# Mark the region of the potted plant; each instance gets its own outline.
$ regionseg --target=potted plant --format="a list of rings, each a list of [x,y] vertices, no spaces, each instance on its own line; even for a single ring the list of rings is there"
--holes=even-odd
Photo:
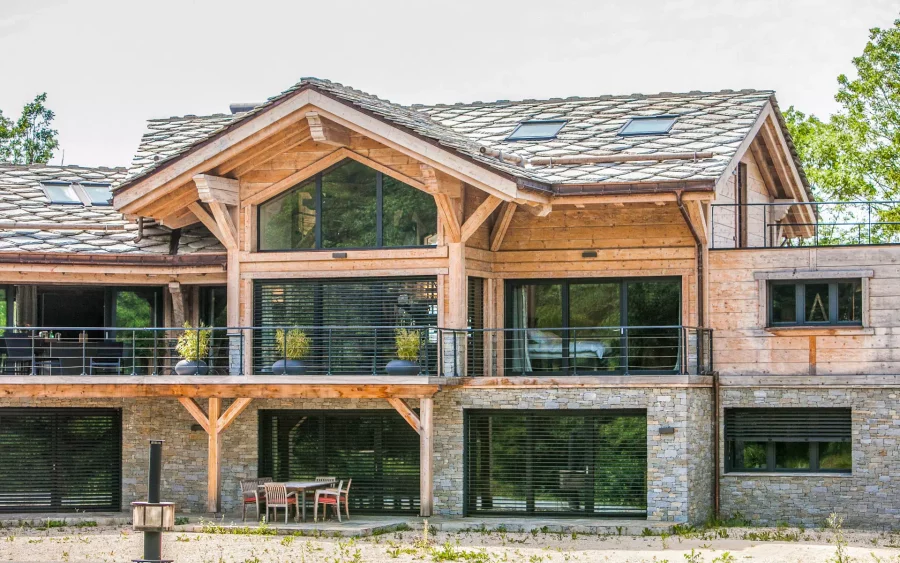
[[[386,370],[389,375],[417,375],[420,371],[417,362],[421,345],[420,333],[416,330],[401,328],[395,330],[395,341],[398,359],[390,361],[386,366]]]
[[[300,329],[291,329],[287,331],[283,329],[277,329],[275,335],[275,339],[277,346],[277,352],[281,358],[272,365],[272,373],[276,375],[301,375],[305,373],[306,367],[304,363],[300,360],[307,355],[311,344],[310,338]]]
[[[186,321],[183,332],[178,336],[176,350],[182,359],[175,365],[175,372],[179,375],[207,375],[209,371],[208,365],[201,358],[206,357],[209,351],[211,330],[202,324],[196,330]]]

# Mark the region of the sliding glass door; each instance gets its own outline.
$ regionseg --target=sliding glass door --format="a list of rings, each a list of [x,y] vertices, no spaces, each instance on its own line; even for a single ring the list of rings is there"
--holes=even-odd
[[[506,368],[509,372],[582,375],[594,373],[653,372],[668,372],[678,369],[681,335],[681,278],[655,278],[651,279],[556,280],[509,281],[507,287]]]

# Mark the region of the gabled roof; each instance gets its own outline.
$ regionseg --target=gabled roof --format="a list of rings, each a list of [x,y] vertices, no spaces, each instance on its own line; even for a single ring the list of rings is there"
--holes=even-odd
[[[771,101],[778,114],[772,91],[744,90],[740,91],[700,92],[515,101],[475,102],[466,104],[402,106],[340,84],[313,78],[305,78],[292,87],[248,112],[235,115],[189,116],[150,121],[125,185],[133,183],[187,153],[305,89],[313,89],[457,153],[481,165],[504,174],[529,187],[550,189],[550,185],[715,180],[721,176],[767,103]],[[482,146],[529,158],[540,156],[642,154],[684,152],[711,152],[714,156],[704,159],[602,163],[559,166],[521,166],[482,154]],[[563,119],[567,122],[556,138],[548,141],[507,141],[506,137],[520,122],[534,119]],[[616,133],[632,117],[663,114],[679,116],[667,135],[622,137]],[[778,116],[785,138],[791,139]]]
[[[111,206],[95,206],[51,204],[41,187],[41,182],[82,182],[113,183],[125,178],[127,171],[123,168],[31,165],[23,166],[0,163],[0,252],[68,253],[73,254],[169,254],[170,230],[156,225],[145,226],[142,241],[134,242],[139,230],[135,222],[127,220]],[[189,254],[202,252],[225,253],[224,249],[203,226],[195,226],[184,230],[179,240],[178,254]],[[28,228],[28,223],[81,226],[87,224],[96,226],[87,230]],[[7,227],[12,222],[17,223],[11,228]]]

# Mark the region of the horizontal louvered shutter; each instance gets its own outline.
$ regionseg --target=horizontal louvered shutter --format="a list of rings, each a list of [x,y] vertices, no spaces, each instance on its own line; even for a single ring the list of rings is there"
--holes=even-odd
[[[647,436],[645,411],[596,411],[576,413],[512,410],[508,411],[466,411],[465,474],[466,514],[535,514],[583,516],[640,516],[646,513]]]
[[[851,441],[851,409],[847,408],[733,408],[725,410],[725,439],[752,442],[776,441],[781,442],[830,442]]]
[[[474,330],[468,334],[467,352],[468,364],[467,375],[472,376],[479,376],[486,375],[484,371],[485,333],[481,332],[484,328],[484,279],[470,276],[468,280],[468,327]]]
[[[32,408],[0,408],[0,512],[66,512],[98,510],[117,511],[121,509],[121,412],[116,409],[63,408],[55,409]]]
[[[349,499],[351,512],[391,512],[416,513],[419,509],[419,437],[403,418],[393,410],[363,411],[358,410],[330,411],[262,410],[260,414],[259,464],[258,475],[272,478],[276,481],[310,480],[320,476],[333,476],[347,484],[352,477]]]
[[[390,327],[404,326],[437,327],[437,282],[434,276],[396,278],[369,278],[255,281],[254,290],[254,327],[292,326],[313,327],[307,334],[312,340],[309,355],[304,360],[310,374],[337,374],[352,375],[383,374],[386,363],[396,358],[395,331]],[[272,363],[279,358],[274,329],[254,332],[254,373],[267,373]],[[437,332],[423,330],[419,364],[427,373],[435,374],[437,362]]]

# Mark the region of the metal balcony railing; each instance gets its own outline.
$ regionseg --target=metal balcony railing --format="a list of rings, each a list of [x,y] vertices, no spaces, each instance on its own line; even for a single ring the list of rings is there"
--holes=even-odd
[[[361,375],[482,376],[575,376],[627,374],[700,374],[712,372],[712,330],[681,326],[653,326],[511,329],[447,329],[435,327],[357,326],[271,326],[255,327],[148,328],[144,329],[78,327],[0,328],[0,375],[115,375],[156,376],[179,375],[315,375],[322,376]],[[407,353],[399,357],[404,339]]]
[[[767,248],[891,244],[900,244],[900,201],[794,202],[781,200],[773,203],[723,204],[712,205],[711,218],[711,248]]]

